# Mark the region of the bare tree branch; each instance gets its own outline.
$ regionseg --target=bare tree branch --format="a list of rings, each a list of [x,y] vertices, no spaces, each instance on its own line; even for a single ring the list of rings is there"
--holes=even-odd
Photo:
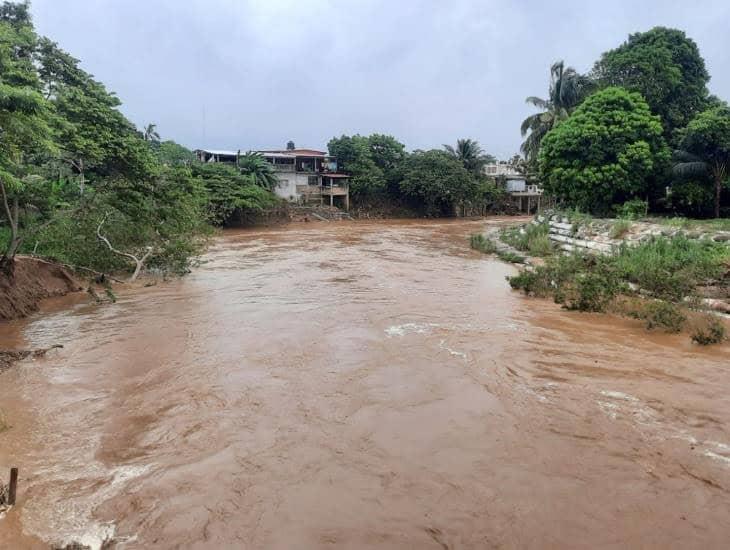
[[[104,216],[99,225],[96,233],[99,240],[106,244],[106,245],[112,253],[131,259],[135,264],[135,269],[132,275],[127,282],[131,282],[135,281],[141,272],[144,266],[144,262],[149,258],[153,251],[153,247],[146,247],[146,253],[140,258],[139,258],[133,254],[121,251],[114,248],[108,238],[101,233],[102,226],[106,221],[109,215],[108,211]]]

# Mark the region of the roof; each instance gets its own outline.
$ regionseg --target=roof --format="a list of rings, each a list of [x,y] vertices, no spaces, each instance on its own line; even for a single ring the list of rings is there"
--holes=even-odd
[[[298,149],[272,150],[265,150],[257,151],[264,154],[273,153],[292,154],[298,156],[327,156],[326,152],[312,149],[306,149],[296,148]]]
[[[216,155],[220,155],[235,156],[239,154],[239,151],[222,150],[206,149],[197,149],[196,152],[202,152],[211,154]]]
[[[296,158],[295,154],[288,153],[270,152],[262,151],[258,151],[256,152],[266,157],[281,158]]]

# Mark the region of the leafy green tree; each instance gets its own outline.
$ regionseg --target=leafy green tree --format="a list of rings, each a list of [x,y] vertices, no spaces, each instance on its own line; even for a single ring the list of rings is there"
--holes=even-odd
[[[210,220],[216,224],[223,224],[237,211],[260,211],[277,205],[280,201],[273,193],[256,184],[252,175],[242,173],[231,166],[219,163],[195,163],[190,166],[193,175],[201,181],[207,191],[208,197],[208,211]]]
[[[476,177],[481,176],[484,165],[497,160],[493,156],[485,153],[477,141],[472,139],[458,139],[455,147],[450,145],[443,145],[444,149],[449,155],[458,160],[464,165],[465,169]]]
[[[37,40],[30,22],[26,4],[15,5],[5,3],[0,8],[0,127],[2,131],[0,142],[0,192],[4,216],[10,228],[10,238],[0,260],[0,267],[9,275],[13,274],[14,258],[24,238],[20,225],[21,210],[32,205],[33,197],[28,194],[27,184],[33,173],[33,167],[30,162],[33,155],[53,149],[48,122],[50,114],[49,106],[40,92],[41,87],[34,67],[32,55]]]
[[[343,135],[339,138],[333,138],[328,143],[328,152],[337,158],[338,169],[350,174],[350,193],[354,202],[361,204],[378,200],[387,190],[387,180],[382,166],[389,166],[398,157],[398,148],[395,144],[395,140],[380,139],[389,136],[381,136],[375,141],[377,145],[375,155],[368,138],[360,135],[350,136]]]
[[[457,207],[463,207],[467,201],[473,198],[478,192],[476,180],[464,167],[462,162],[445,152],[437,150],[416,151],[405,160],[403,170],[403,178],[400,183],[400,191],[426,214],[431,216],[454,215]]]
[[[723,105],[706,110],[695,117],[688,125],[684,131],[680,150],[675,153],[675,161],[674,170],[677,175],[684,176],[697,176],[709,178],[712,183],[714,198],[714,217],[720,218],[721,195],[723,186],[728,180],[730,164],[730,107]]]
[[[669,151],[663,138],[660,119],[651,113],[645,100],[637,93],[613,87],[596,93],[586,99],[568,119],[549,132],[543,140],[539,160],[541,179],[546,191],[582,209],[600,212],[608,211],[613,204],[622,203],[647,191],[652,177],[665,166],[669,159]]]
[[[686,126],[693,117],[707,106],[708,96],[707,84],[710,79],[704,61],[695,42],[678,29],[656,27],[648,31],[630,35],[627,41],[617,48],[604,53],[593,69],[593,75],[602,86],[620,86],[640,93],[648,103],[653,113],[660,115],[667,140],[676,143],[678,139],[676,131]]]
[[[169,166],[178,166],[189,165],[197,161],[195,153],[187,148],[171,140],[166,140],[159,143],[159,146],[155,148],[154,153],[161,164]]]
[[[367,148],[371,159],[375,164],[385,174],[397,168],[407,155],[405,145],[392,136],[383,134],[373,134],[367,137]]]
[[[534,164],[537,158],[542,140],[547,133],[559,123],[567,118],[575,108],[592,89],[592,84],[589,78],[580,74],[571,67],[565,67],[563,61],[558,61],[551,66],[549,92],[548,99],[543,99],[533,96],[527,97],[526,102],[542,111],[529,116],[521,123],[521,135],[526,138],[522,145],[521,150],[529,164]]]
[[[259,186],[267,190],[272,191],[278,183],[278,179],[273,167],[260,153],[254,152],[249,152],[238,157],[238,166],[242,174],[251,176],[254,183]]]

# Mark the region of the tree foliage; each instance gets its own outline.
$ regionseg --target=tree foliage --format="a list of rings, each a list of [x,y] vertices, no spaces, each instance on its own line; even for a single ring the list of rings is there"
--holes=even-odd
[[[563,61],[558,61],[551,66],[550,73],[550,83],[548,93],[548,100],[533,96],[526,98],[526,102],[541,111],[529,116],[521,124],[521,135],[526,138],[521,147],[521,151],[525,156],[527,163],[535,164],[542,140],[546,134],[560,122],[566,119],[574,109],[592,89],[592,84],[589,78],[580,74],[573,67],[565,67]]]
[[[478,189],[476,181],[471,174],[467,171],[462,162],[445,152],[437,150],[416,151],[407,158],[403,167],[403,178],[400,182],[400,191],[408,198],[416,202],[426,215],[435,216],[454,215],[456,207],[464,206],[466,202],[478,193]]]
[[[475,178],[482,174],[485,165],[496,160],[493,156],[485,153],[477,141],[472,139],[458,139],[455,147],[450,145],[444,145],[444,149],[449,155],[458,160],[463,164],[465,169],[471,173]]]
[[[707,110],[696,116],[682,133],[681,149],[675,152],[675,161],[674,170],[677,175],[684,176],[698,177],[710,182],[714,199],[714,217],[720,217],[721,193],[729,175],[730,163],[730,108],[726,105],[721,105]]]
[[[611,87],[598,92],[586,99],[568,119],[549,132],[543,140],[539,161],[541,178],[546,190],[573,205],[589,211],[606,211],[613,205],[641,195],[647,191],[651,180],[669,160],[669,152],[662,135],[662,128],[659,118],[651,113],[647,104],[639,94],[619,88]]]
[[[656,27],[648,31],[630,35],[627,41],[617,48],[604,53],[594,67],[593,75],[602,86],[620,86],[640,93],[648,103],[653,113],[660,116],[667,140],[677,142],[677,131],[687,125],[694,115],[706,107],[708,99],[707,85],[709,78],[704,61],[695,42],[678,29]]]

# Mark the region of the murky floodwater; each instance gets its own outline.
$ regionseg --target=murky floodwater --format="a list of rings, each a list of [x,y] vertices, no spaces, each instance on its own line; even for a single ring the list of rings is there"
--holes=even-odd
[[[530,300],[510,291],[504,279],[514,268],[469,251],[466,237],[483,226],[484,221],[316,224],[224,233],[199,270],[181,280],[122,294],[117,305],[96,307],[75,296],[76,305],[0,327],[4,347],[66,346],[42,359],[22,363],[0,376],[0,404],[13,428],[0,435],[0,473],[17,464],[21,469],[19,505],[0,523],[0,548],[46,548],[49,541],[78,539],[94,544],[113,532],[124,548],[727,548],[730,537],[730,355],[727,347],[704,350],[689,345],[687,337],[648,334],[626,320],[561,311],[552,303]]]

